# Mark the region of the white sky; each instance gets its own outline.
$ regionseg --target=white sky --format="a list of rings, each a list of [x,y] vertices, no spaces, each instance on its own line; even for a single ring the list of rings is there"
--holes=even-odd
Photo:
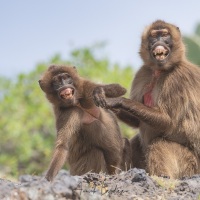
[[[181,0],[169,0],[165,1],[155,0],[85,0],[26,0],[0,0],[0,75],[8,76],[12,76],[22,72],[28,72],[34,68],[38,62],[47,61],[57,53],[61,54],[62,58],[67,59],[70,51],[75,47],[79,47],[90,46],[97,42],[106,41],[108,44],[105,50],[105,54],[110,58],[112,62],[117,62],[122,65],[130,64],[137,69],[142,64],[138,54],[141,34],[145,26],[157,19],[161,19],[179,26],[183,34],[192,34],[197,23],[200,22],[200,0],[185,1]]]

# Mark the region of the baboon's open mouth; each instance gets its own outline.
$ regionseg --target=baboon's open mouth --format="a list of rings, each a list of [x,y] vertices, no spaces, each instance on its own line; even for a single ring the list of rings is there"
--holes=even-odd
[[[74,89],[72,88],[66,88],[62,90],[61,91],[59,94],[62,99],[71,99],[73,97],[74,93]]]
[[[159,45],[155,47],[152,51],[153,57],[158,61],[162,61],[167,58],[167,57],[169,54],[169,50],[165,47],[161,45]]]

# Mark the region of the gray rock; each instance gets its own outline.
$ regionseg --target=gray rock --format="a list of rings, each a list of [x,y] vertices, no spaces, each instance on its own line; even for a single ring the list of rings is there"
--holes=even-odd
[[[141,200],[143,199],[148,200],[159,200],[165,199],[169,200],[190,199],[197,199],[200,195],[200,175],[197,175],[190,178],[184,178],[181,180],[177,181],[173,188],[162,186],[153,178],[147,175],[144,170],[134,168],[128,171],[115,175],[110,176],[102,173],[103,174],[88,173],[82,176],[70,176],[69,172],[65,170],[61,170],[52,183],[47,181],[43,176],[36,176],[26,175],[20,176],[18,182],[13,182],[4,179],[0,179],[0,199],[5,200],[27,200],[65,200],[63,199],[100,200],[109,199],[116,200],[125,199],[130,200],[134,199]],[[170,180],[167,178],[162,178],[163,183]]]

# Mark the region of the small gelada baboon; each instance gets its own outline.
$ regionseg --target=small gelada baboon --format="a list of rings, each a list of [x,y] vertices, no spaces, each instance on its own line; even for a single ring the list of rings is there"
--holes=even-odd
[[[96,105],[107,108],[114,109],[118,118],[133,127],[139,128],[139,133],[131,139],[132,159],[132,166],[145,169],[151,175],[168,176],[172,178],[180,178],[186,176],[191,176],[200,172],[200,68],[191,63],[186,59],[184,46],[179,28],[174,25],[165,22],[161,20],[157,20],[147,27],[144,31],[142,37],[140,52],[141,57],[144,63],[137,73],[132,83],[130,99],[119,97],[111,99],[105,98],[103,94],[104,90],[103,86],[95,89],[93,94]]]
[[[123,144],[127,144],[127,139],[123,139],[115,115],[109,110],[105,110],[96,106],[93,101],[92,97],[92,93],[95,87],[101,86],[79,76],[75,67],[58,65],[51,65],[44,73],[42,77],[39,81],[39,85],[46,95],[47,98],[53,105],[56,122],[57,136],[54,153],[48,170],[46,176],[47,180],[52,181],[58,172],[62,167],[66,161],[69,165],[71,175],[81,175],[90,171],[98,173],[102,171],[109,174],[115,173],[116,169],[125,167],[124,152],[127,152],[127,147],[123,148]],[[110,97],[117,97],[125,94],[126,90],[118,84],[111,84],[104,87],[105,96]]]

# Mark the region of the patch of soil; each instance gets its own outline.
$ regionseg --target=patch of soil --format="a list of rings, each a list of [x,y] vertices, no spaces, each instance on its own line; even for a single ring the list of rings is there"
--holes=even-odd
[[[200,175],[196,175],[190,178],[184,178],[181,180],[176,180],[160,177],[150,177],[144,170],[135,168],[125,172],[121,172],[120,174],[111,176],[103,174],[88,173],[82,176],[70,176],[68,171],[61,170],[53,182],[49,182],[42,176],[38,176],[24,175],[20,176],[18,182],[13,182],[4,179],[0,179],[0,200],[52,200],[77,199],[86,200],[92,199],[99,200],[113,199],[116,200],[124,199],[151,200],[161,200],[165,199],[169,200],[192,199],[200,199]]]

